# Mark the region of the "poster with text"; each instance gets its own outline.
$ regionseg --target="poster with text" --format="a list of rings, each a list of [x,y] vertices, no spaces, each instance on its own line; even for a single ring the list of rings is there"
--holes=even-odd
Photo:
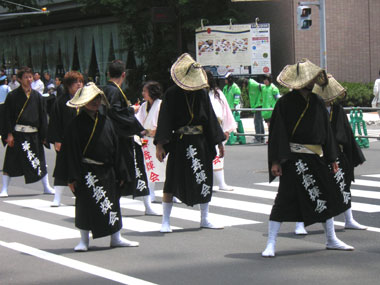
[[[196,30],[196,60],[202,64],[205,68],[209,70],[216,76],[223,76],[228,72],[238,75],[259,74],[270,73],[271,69],[270,60],[270,49],[269,24],[262,24],[256,25],[248,24],[245,25],[207,26]]]

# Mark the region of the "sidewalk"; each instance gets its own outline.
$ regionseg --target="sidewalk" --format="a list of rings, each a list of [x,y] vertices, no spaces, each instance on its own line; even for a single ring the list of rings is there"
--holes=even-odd
[[[368,125],[380,125],[380,120],[379,116],[377,112],[372,112],[370,113],[363,113],[363,117],[367,124]],[[253,118],[243,118],[241,119],[243,124],[244,130],[247,133],[255,133],[254,124]],[[268,131],[266,123],[264,121],[264,126],[266,134]],[[348,118],[350,121],[349,113],[348,115],[347,114]]]
[[[379,129],[380,131],[380,120],[379,116],[377,112],[365,112],[364,114],[363,112],[363,117],[366,122],[367,127],[370,129]],[[244,126],[244,132],[247,134],[253,134],[255,133],[254,122],[253,118],[242,118],[243,128]],[[254,139],[254,136],[247,136],[246,139],[247,139],[247,143],[252,143]],[[264,122],[265,133],[268,134],[268,128],[266,123]],[[347,116],[349,121],[350,120],[349,113]]]

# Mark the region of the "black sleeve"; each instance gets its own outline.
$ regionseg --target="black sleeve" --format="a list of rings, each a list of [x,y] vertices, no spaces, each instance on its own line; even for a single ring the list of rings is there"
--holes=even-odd
[[[174,124],[172,116],[173,116],[173,113],[170,106],[170,96],[168,92],[166,92],[163,98],[160,109],[158,119],[156,132],[154,140],[154,145],[160,144],[165,145],[170,143],[172,136],[174,128]]]

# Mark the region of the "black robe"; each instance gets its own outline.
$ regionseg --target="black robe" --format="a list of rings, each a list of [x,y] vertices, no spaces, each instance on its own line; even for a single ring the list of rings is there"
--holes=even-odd
[[[108,82],[103,90],[111,106],[107,111],[107,115],[111,118],[116,130],[121,148],[121,154],[127,166],[128,172],[128,177],[124,187],[123,188],[121,194],[124,196],[132,195],[136,197],[149,195],[148,181],[145,169],[143,154],[141,146],[135,142],[134,135],[140,134],[144,129],[135,116],[133,108],[129,106],[119,89],[113,82]]]
[[[272,162],[280,162],[282,169],[282,174],[278,191],[269,220],[280,221],[303,221],[306,226],[318,222],[323,222],[333,216],[332,206],[335,201],[332,192],[332,181],[327,164],[335,161],[337,157],[335,140],[324,103],[320,97],[314,94],[309,95],[309,105],[292,136],[292,132],[308,103],[298,91],[292,91],[279,99],[273,112],[269,132],[268,155],[268,164],[270,176],[270,182],[275,178],[271,173]],[[323,150],[323,159],[315,154],[308,154],[291,152],[289,142],[303,144],[321,145]]]
[[[334,215],[337,215],[351,208],[351,191],[350,193],[351,182],[354,181],[354,168],[365,161],[365,157],[357,143],[353,134],[351,127],[344,110],[339,104],[332,104],[330,111],[330,119],[333,132],[335,135],[337,146],[339,171],[335,174],[331,173],[331,175],[335,185],[335,196],[336,202],[334,206]]]
[[[200,90],[192,92],[187,92],[175,85],[169,88],[166,92],[161,105],[156,133],[154,141],[155,144],[163,144],[168,154],[164,192],[171,193],[187,205],[192,206],[196,204],[209,202],[211,200],[213,181],[213,167],[212,162],[216,155],[215,145],[224,141],[225,136],[215,115],[208,95],[205,90]],[[181,135],[174,132],[185,125],[190,125],[195,126],[200,124],[203,128],[203,133],[195,135]],[[194,116],[192,120],[189,109],[191,109]]]
[[[71,98],[69,93],[65,93],[56,99],[56,100],[51,111],[48,129],[48,141],[53,144],[57,142],[62,144],[61,147],[60,151],[56,152],[56,161],[53,176],[55,178],[54,185],[67,186],[67,169],[65,160],[64,155],[64,144],[63,146],[64,136],[65,132],[72,119],[76,117],[77,113],[76,109],[68,107],[66,104]]]
[[[27,96],[21,86],[9,93],[4,104],[3,143],[7,137],[7,134],[12,133],[14,137],[14,147],[7,146],[4,162],[3,171],[11,177],[24,176],[25,183],[32,183],[37,181],[44,177],[47,173],[43,143],[46,139],[47,131],[47,117],[43,97],[35,90],[31,91],[29,100],[26,104],[23,112],[21,113],[24,105],[27,100]],[[17,132],[14,129],[18,118],[17,124],[29,126],[37,128],[38,132],[31,133]],[[20,112],[21,116],[19,117]]]
[[[75,190],[76,202],[76,207],[75,224],[77,228],[85,230],[91,230],[94,238],[110,235],[120,230],[122,226],[122,219],[119,201],[120,195],[119,187],[120,181],[124,181],[126,177],[126,169],[120,156],[117,137],[111,120],[102,114],[98,113],[98,122],[92,138],[89,143],[89,139],[93,131],[95,120],[88,115],[84,110],[78,116],[73,119],[66,130],[65,137],[65,156],[67,161],[68,173],[68,182],[76,182]],[[102,164],[102,165],[84,162],[82,158],[87,158]],[[83,154],[87,144],[87,151]]]

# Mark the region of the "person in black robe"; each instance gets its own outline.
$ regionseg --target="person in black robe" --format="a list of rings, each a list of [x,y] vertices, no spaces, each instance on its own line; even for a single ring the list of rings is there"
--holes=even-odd
[[[224,228],[210,222],[208,218],[209,204],[212,195],[213,177],[213,167],[212,162],[216,155],[215,144],[219,147],[220,158],[224,156],[224,148],[222,143],[226,138],[216,117],[207,92],[204,88],[208,88],[207,76],[202,67],[188,54],[182,54],[171,67],[171,76],[175,84],[166,91],[160,109],[157,128],[154,142],[156,146],[156,155],[160,162],[168,155],[166,173],[166,179],[164,185],[163,208],[163,216],[161,232],[171,232],[170,217],[173,196],[177,197],[184,203],[189,206],[200,204],[201,212],[201,228]]]
[[[125,64],[119,60],[114,60],[109,66],[109,75],[110,79],[103,90],[110,104],[110,108],[107,112],[108,116],[112,119],[119,138],[119,144],[123,146],[121,154],[128,168],[128,178],[122,190],[122,196],[143,197],[146,215],[161,215],[152,208],[149,194],[148,181],[145,169],[141,140],[140,136],[146,132],[135,116],[135,110],[136,106],[131,106],[131,104],[122,90],[121,87],[126,75],[125,70]]]
[[[72,120],[66,130],[64,141],[65,155],[67,162],[69,187],[76,196],[75,209],[75,226],[80,229],[81,239],[79,244],[75,247],[74,251],[87,251],[89,247],[89,231],[91,231],[93,239],[111,235],[110,247],[125,247],[138,246],[139,243],[121,238],[122,219],[119,201],[120,197],[120,187],[126,179],[126,170],[120,155],[117,137],[111,120],[99,111],[100,103],[108,104],[104,94],[94,83],[90,82],[78,90],[74,97],[66,103],[69,107],[76,108],[83,107],[79,115]]]
[[[41,180],[44,188],[44,194],[54,194],[54,190],[49,185],[45,155],[43,145],[49,146],[46,141],[47,129],[47,116],[45,107],[42,96],[30,87],[33,80],[33,73],[31,69],[27,67],[22,67],[17,74],[21,86],[9,93],[4,104],[4,112],[3,133],[2,138],[4,145],[7,144],[3,169],[3,185],[0,197],[8,197],[8,187],[12,177],[24,176],[25,183],[32,183]]]
[[[349,122],[343,108],[338,103],[334,103],[334,100],[345,95],[347,91],[328,73],[328,85],[323,87],[315,84],[313,92],[321,97],[324,101],[329,114],[329,118],[336,142],[338,157],[337,162],[339,167],[337,173],[330,172],[331,179],[334,186],[332,193],[335,202],[332,205],[332,211],[334,216],[344,213],[346,229],[352,229],[363,230],[367,228],[356,221],[353,217],[351,206],[351,190],[350,192],[351,183],[354,179],[354,168],[363,163],[365,158],[360,148],[356,142]],[[303,222],[297,222],[295,233],[305,235],[307,232],[304,226]]]
[[[64,148],[62,144],[64,140],[64,133],[71,120],[76,117],[78,110],[71,108],[66,105],[67,101],[71,100],[78,89],[83,87],[84,81],[82,74],[76,71],[70,71],[65,74],[63,82],[65,88],[65,92],[61,96],[57,97],[51,112],[48,129],[48,142],[53,144],[56,152],[56,161],[53,174],[54,180],[54,187],[55,193],[53,202],[51,207],[60,207],[61,198],[64,190],[67,185],[67,169],[64,157]]]
[[[327,86],[323,88],[318,85],[316,85],[312,91],[322,97],[329,112],[329,118],[336,142],[337,148],[338,158],[337,160],[339,168],[337,173],[332,176],[332,178],[335,183],[335,191],[337,203],[335,205],[334,216],[344,212],[345,222],[345,228],[350,229],[365,230],[367,227],[360,224],[353,218],[351,206],[351,184],[354,180],[354,168],[362,164],[366,160],[363,153],[356,141],[346,114],[342,106],[335,101],[335,99],[346,95],[346,91],[329,73],[328,78],[329,82]]]
[[[281,179],[269,220],[268,240],[266,248],[262,253],[263,257],[275,257],[275,250],[276,238],[282,222],[289,221],[303,221],[306,226],[318,222],[323,222],[327,240],[326,249],[353,250],[352,246],[347,245],[336,237],[333,222],[333,185],[327,164],[331,164],[332,170],[336,173],[338,169],[336,161],[337,156],[335,140],[328,118],[327,111],[321,98],[311,91],[315,83],[319,83],[324,87],[327,83],[327,76],[324,70],[305,59],[294,65],[289,65],[284,68],[277,79],[280,84],[293,90],[280,98],[274,109],[269,132],[268,155],[268,163],[271,183],[277,175]]]

